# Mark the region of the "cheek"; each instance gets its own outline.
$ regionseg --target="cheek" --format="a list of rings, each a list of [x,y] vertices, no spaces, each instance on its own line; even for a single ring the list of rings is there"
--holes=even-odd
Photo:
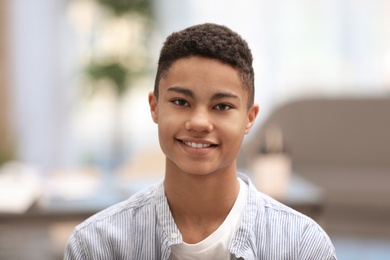
[[[179,120],[173,116],[168,113],[161,113],[160,115],[159,113],[158,130],[160,141],[161,142],[162,141],[169,140],[170,139],[169,135],[172,135],[174,130],[178,126],[179,122]]]
[[[167,154],[167,151],[169,151],[169,147],[168,149],[169,145],[170,147],[169,143],[171,139],[169,136],[169,133],[168,133],[166,128],[161,127],[160,123],[159,122],[158,133],[159,143],[160,147],[164,154]]]
[[[229,118],[229,120],[222,120],[217,123],[219,127],[222,131],[226,131],[226,134],[232,136],[243,135],[245,134],[246,124],[247,123],[246,120],[243,120],[241,115],[240,117],[237,116],[233,118]]]
[[[230,122],[223,125],[221,125],[220,130],[225,138],[225,143],[226,141],[228,142],[231,149],[239,149],[243,140],[245,133],[245,126],[243,122],[233,123]]]

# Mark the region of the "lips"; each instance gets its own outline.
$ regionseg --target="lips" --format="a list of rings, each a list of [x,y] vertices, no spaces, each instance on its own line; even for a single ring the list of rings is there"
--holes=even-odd
[[[207,148],[213,147],[217,145],[213,144],[207,143],[199,143],[186,141],[180,140],[182,143],[190,147],[198,149]]]
[[[183,143],[193,148],[207,148],[211,146],[211,144],[206,144],[191,142],[187,142],[183,141]]]

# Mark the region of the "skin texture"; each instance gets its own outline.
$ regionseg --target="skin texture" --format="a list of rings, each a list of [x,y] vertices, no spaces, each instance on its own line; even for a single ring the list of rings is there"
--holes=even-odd
[[[158,126],[160,146],[166,157],[165,190],[173,217],[186,243],[193,243],[199,242],[216,230],[226,217],[234,203],[239,191],[239,186],[236,174],[236,158],[241,146],[243,138],[250,130],[258,113],[259,109],[256,104],[248,109],[248,93],[244,88],[236,70],[230,66],[209,58],[192,57],[180,59],[173,63],[166,76],[159,81],[159,94],[158,101],[153,93],[148,94],[151,113],[153,120]]]

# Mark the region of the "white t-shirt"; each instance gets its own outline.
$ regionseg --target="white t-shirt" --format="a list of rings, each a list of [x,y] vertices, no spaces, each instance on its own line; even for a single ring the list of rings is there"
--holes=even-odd
[[[240,189],[236,200],[231,210],[226,218],[219,228],[202,241],[195,244],[188,244],[184,242],[180,244],[172,246],[170,260],[191,260],[200,259],[204,260],[227,259],[227,260],[234,259],[228,249],[229,244],[235,232],[239,227],[242,214],[245,206],[248,193],[248,185],[238,178],[240,185]]]

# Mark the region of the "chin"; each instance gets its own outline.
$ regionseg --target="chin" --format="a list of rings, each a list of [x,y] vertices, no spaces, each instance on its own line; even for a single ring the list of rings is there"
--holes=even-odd
[[[195,169],[191,168],[193,169],[182,169],[182,172],[186,174],[197,176],[205,176],[213,173],[213,171],[201,169]]]
[[[202,168],[196,167],[200,165],[198,163],[196,166],[188,168],[182,168],[181,170],[183,173],[195,176],[209,176],[214,175],[225,171],[224,170],[223,168]]]

